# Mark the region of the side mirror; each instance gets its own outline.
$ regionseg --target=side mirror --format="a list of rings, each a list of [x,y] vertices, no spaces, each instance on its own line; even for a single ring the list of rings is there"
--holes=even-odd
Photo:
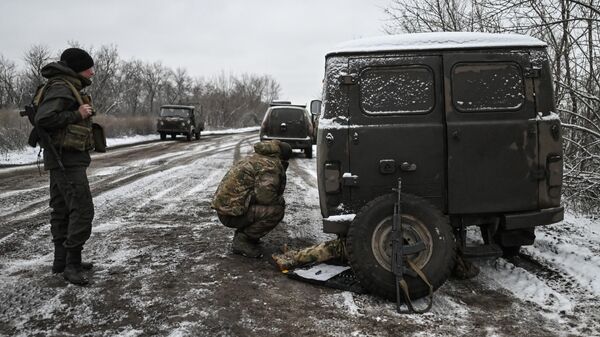
[[[321,107],[322,101],[320,100],[312,100],[310,103],[310,112],[313,116],[317,116],[320,115],[321,111]]]

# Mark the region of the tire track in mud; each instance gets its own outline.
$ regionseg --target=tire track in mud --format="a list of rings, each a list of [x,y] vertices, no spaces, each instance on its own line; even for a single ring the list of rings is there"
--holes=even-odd
[[[122,165],[135,159],[144,159],[150,157],[149,162],[124,169],[134,172],[129,172],[124,176],[117,174],[113,174],[102,177],[90,176],[90,187],[94,199],[106,192],[132,183],[139,180],[170,169],[189,164],[199,159],[211,156],[216,154],[230,151],[239,143],[257,136],[253,135],[239,134],[241,135],[212,136],[209,143],[203,142],[182,143],[162,142],[124,148],[113,154],[104,154],[97,158],[93,158],[90,171],[115,164]],[[48,224],[49,198],[47,187],[40,187],[39,200],[0,216],[0,253],[5,255],[12,251],[16,251],[31,233]],[[185,150],[184,154],[176,155],[164,161],[151,159],[163,155],[170,156],[170,151]],[[41,184],[48,185],[47,176]],[[29,173],[38,172],[29,169]],[[21,179],[26,179],[26,175],[23,175]],[[234,139],[242,137],[240,141]],[[16,183],[20,183],[12,179]]]
[[[97,199],[119,198],[115,210],[109,205],[97,205],[99,224],[84,251],[85,258],[93,257],[97,267],[90,273],[92,284],[85,288],[66,286],[61,277],[49,275],[50,243],[38,244],[49,237],[45,227],[21,237],[30,247],[22,247],[17,255],[0,258],[0,335],[119,335],[270,336],[296,335],[311,336],[395,336],[400,334],[438,336],[471,335],[504,336],[553,336],[573,334],[539,314],[539,307],[515,296],[493,281],[496,274],[465,281],[450,280],[436,292],[432,311],[424,315],[398,315],[393,304],[368,295],[358,295],[320,287],[288,279],[268,263],[268,259],[248,259],[228,253],[233,230],[220,225],[214,213],[209,207],[210,196],[223,173],[231,164],[237,147],[240,158],[251,146],[252,137],[216,140],[205,146],[201,155],[192,147],[193,155],[158,163],[160,159],[137,168],[150,170],[130,172],[141,176],[124,181],[118,172],[94,180]],[[314,174],[314,162],[296,154],[290,164],[285,198],[288,204],[285,220],[263,239],[263,246],[276,248],[290,241],[295,248],[321,241],[320,219]],[[124,194],[118,189],[127,185],[133,192]],[[122,165],[125,159],[113,159],[114,165]],[[163,150],[174,152],[182,150],[181,146]],[[186,182],[196,186],[189,190],[184,189]],[[157,158],[166,152],[153,152]]]

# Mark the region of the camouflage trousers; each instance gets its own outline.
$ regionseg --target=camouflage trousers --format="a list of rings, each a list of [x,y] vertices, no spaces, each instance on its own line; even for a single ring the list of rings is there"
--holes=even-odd
[[[283,254],[273,254],[272,257],[275,262],[280,269],[281,270],[288,270],[302,265],[326,261],[339,258],[346,259],[345,241],[341,239],[334,240],[328,241],[299,250],[292,250],[288,251]]]
[[[63,172],[58,169],[50,170],[50,200],[49,204],[52,210],[50,219],[52,236],[54,244],[62,244],[65,248],[75,250],[81,250],[86,241],[89,239],[92,229],[92,222],[94,215],[94,206],[85,167],[79,167],[75,168],[68,168]]]
[[[224,215],[217,213],[221,223],[227,227],[234,228],[239,232],[246,234],[250,239],[257,240],[264,236],[277,226],[284,216],[285,208],[281,205],[251,205],[245,215],[235,216]]]

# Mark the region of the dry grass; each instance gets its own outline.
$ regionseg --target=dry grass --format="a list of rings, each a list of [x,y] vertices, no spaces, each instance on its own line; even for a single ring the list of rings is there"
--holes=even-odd
[[[151,134],[156,132],[156,117],[145,116],[135,117],[120,117],[102,115],[94,117],[94,122],[95,122],[103,126],[107,137],[113,138],[114,137],[118,137],[136,135],[142,135]]]
[[[31,130],[31,126],[27,118],[19,115],[18,110],[10,109],[0,109],[0,154],[11,151],[24,149],[27,145],[27,140]],[[105,130],[106,136],[111,138],[116,137],[135,135],[142,135],[155,133],[155,129],[156,117],[118,117],[102,115],[94,117],[94,122],[101,124]]]
[[[20,116],[17,109],[0,109],[0,153],[5,153],[9,151],[23,149],[27,146],[27,140],[32,128],[27,118]]]

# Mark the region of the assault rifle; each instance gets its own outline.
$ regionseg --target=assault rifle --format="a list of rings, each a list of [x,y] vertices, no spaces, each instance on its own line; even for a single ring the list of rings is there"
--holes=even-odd
[[[65,170],[61,158],[56,149],[52,144],[50,136],[46,131],[39,127],[35,125],[35,119],[34,121],[36,110],[33,105],[26,105],[23,110],[19,112],[21,117],[27,117],[33,126],[33,128],[29,136],[28,143],[30,146],[35,147],[38,143],[44,150],[49,150],[52,155],[56,160],[62,172]]]
[[[403,228],[401,220],[401,187],[402,189],[401,177],[398,180],[398,188],[394,189],[397,194],[397,199],[394,205],[391,236],[392,238],[392,271],[395,277],[396,293],[396,304],[398,313],[425,313],[431,309],[433,301],[433,290],[431,285],[421,270],[404,255],[411,255],[420,250],[419,244],[409,245],[406,248],[404,242]],[[425,309],[421,309],[415,308],[410,297],[408,286],[403,274],[419,277],[426,283],[429,288],[429,301]],[[403,301],[406,305],[409,311],[402,311],[401,308]]]

